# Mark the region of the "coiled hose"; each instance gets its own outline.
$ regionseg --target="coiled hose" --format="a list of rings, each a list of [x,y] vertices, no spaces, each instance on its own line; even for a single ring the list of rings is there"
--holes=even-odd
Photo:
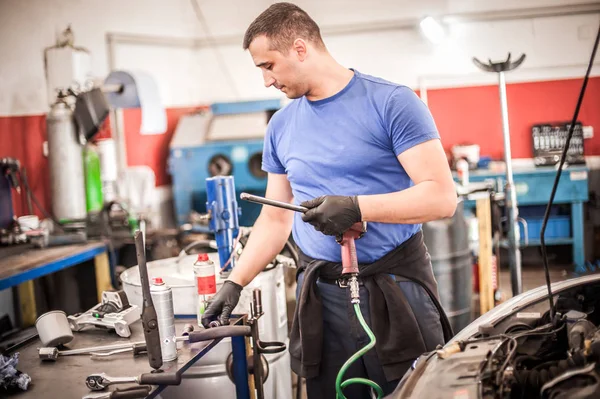
[[[357,383],[364,384],[374,389],[377,394],[377,398],[379,399],[383,397],[383,390],[377,383],[365,378],[352,378],[342,381],[343,376],[351,364],[357,360],[375,346],[376,340],[375,336],[364,319],[361,311],[359,303],[354,303],[354,309],[360,324],[367,334],[370,340],[368,344],[353,355],[345,362],[338,373],[336,380],[336,393],[337,399],[345,399],[346,397],[341,390],[349,385]]]

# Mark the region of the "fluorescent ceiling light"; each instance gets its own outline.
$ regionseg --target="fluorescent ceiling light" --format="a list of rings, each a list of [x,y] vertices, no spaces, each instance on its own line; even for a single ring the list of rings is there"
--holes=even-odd
[[[440,43],[445,37],[445,33],[444,29],[441,24],[432,17],[428,16],[420,21],[420,27],[425,37],[433,43],[436,44]]]

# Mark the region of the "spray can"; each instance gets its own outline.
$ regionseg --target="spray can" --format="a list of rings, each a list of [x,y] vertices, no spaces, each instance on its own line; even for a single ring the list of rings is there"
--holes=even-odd
[[[157,318],[161,347],[162,357],[163,361],[171,361],[177,359],[177,346],[175,338],[176,334],[174,312],[172,292],[171,288],[166,285],[160,277],[153,279],[151,287],[151,294],[154,306],[157,314]]]
[[[460,182],[463,186],[467,186],[469,183],[469,164],[464,158],[460,158],[456,163],[457,174]]]
[[[201,319],[205,311],[208,302],[213,295],[216,294],[216,286],[215,267],[214,262],[209,259],[208,254],[204,253],[198,255],[197,261],[194,264],[193,268],[196,284],[198,297],[197,310],[197,321],[199,326],[202,326]]]

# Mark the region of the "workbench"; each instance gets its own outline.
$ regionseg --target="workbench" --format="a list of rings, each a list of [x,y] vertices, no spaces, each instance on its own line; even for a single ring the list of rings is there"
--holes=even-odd
[[[560,234],[554,236],[547,231],[545,242],[547,246],[556,245],[571,245],[573,263],[576,271],[585,271],[584,224],[583,204],[588,201],[589,196],[588,179],[588,168],[584,165],[574,165],[563,169],[554,200],[554,205],[569,205],[570,211],[566,221],[566,229],[562,229]],[[528,240],[521,234],[520,247],[541,246],[541,240],[539,239],[541,215],[529,216],[527,210],[546,206],[550,198],[551,191],[557,172],[556,167],[548,167],[513,167],[513,175],[519,211],[519,216],[526,220],[530,225],[528,230],[530,236]],[[474,183],[488,181],[493,182],[496,192],[503,193],[506,180],[505,171],[492,171],[483,169],[469,171],[469,181]],[[475,211],[476,205],[475,201],[466,200],[465,207]],[[556,215],[552,215],[550,220],[551,224]],[[459,181],[455,173],[454,178]]]
[[[46,276],[91,260],[94,261],[97,295],[100,303],[102,292],[112,288],[111,272],[105,243],[96,241],[83,244],[59,246],[42,249],[27,245],[0,247],[0,291],[14,287],[18,289],[20,301],[22,322],[24,326],[32,326],[37,317],[36,305],[33,281],[41,277]]]
[[[81,399],[85,396],[94,392],[87,388],[85,381],[89,374],[104,373],[111,377],[127,377],[138,376],[152,371],[146,353],[134,357],[131,352],[118,353],[107,357],[93,357],[86,355],[59,356],[56,361],[43,361],[39,359],[37,348],[42,346],[40,340],[35,338],[9,352],[19,352],[19,362],[16,369],[31,376],[31,382],[28,390],[13,396],[19,399],[59,398],[64,399]],[[140,341],[145,341],[140,319],[130,326],[132,333],[131,337],[125,338],[120,337],[113,332],[109,332],[105,330],[95,329],[74,333],[74,340],[65,346],[71,349],[100,346]],[[178,341],[178,357],[175,361],[165,362],[161,368],[162,372],[175,372],[179,370],[183,373],[222,340],[220,339],[190,344]],[[184,325],[197,319],[176,319],[176,333],[181,336]],[[155,398],[167,387],[153,384],[147,398]],[[136,386],[135,384],[119,384],[109,386],[104,392],[128,388]]]

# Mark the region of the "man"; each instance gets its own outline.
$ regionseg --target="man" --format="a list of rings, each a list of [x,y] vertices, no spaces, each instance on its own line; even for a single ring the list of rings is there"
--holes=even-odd
[[[267,206],[263,208],[243,253],[228,280],[214,297],[203,318],[204,325],[217,318],[225,324],[239,299],[240,291],[279,253],[293,228],[293,236],[301,251],[301,263],[298,275],[298,300],[290,341],[292,367],[296,373],[306,377],[308,398],[335,398],[335,379],[343,363],[354,353],[369,342],[358,322],[345,287],[339,283],[341,254],[336,238],[357,222],[368,221],[368,232],[355,243],[361,270],[360,309],[377,337],[377,345],[348,369],[343,378],[366,377],[378,383],[386,394],[392,392],[399,380],[417,356],[434,348],[450,336],[447,320],[437,300],[437,288],[420,229],[423,222],[453,216],[456,206],[455,188],[435,124],[427,108],[409,88],[366,75],[338,64],[327,50],[317,25],[303,10],[290,3],[275,3],[256,18],[245,33],[243,47],[249,51],[256,66],[261,69],[266,87],[275,86],[293,101],[275,114],[269,122],[264,144],[262,168],[268,173],[266,197],[281,201],[298,203],[311,209],[305,215]],[[369,387],[355,383],[343,390],[348,398],[368,398]]]

